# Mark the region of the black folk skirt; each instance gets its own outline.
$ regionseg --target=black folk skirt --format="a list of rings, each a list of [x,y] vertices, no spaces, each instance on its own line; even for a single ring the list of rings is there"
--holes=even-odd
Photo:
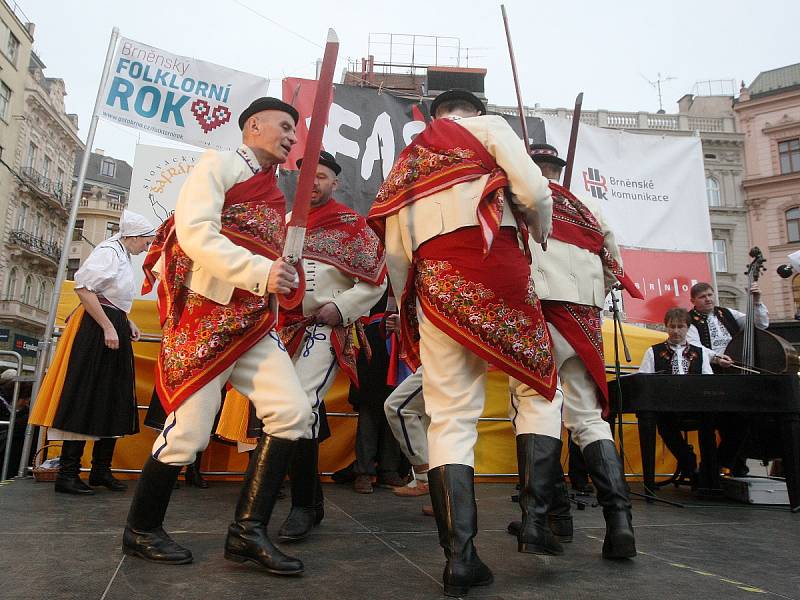
[[[103,310],[113,325],[119,338],[119,348],[115,350],[105,347],[105,338],[102,328],[88,313],[84,315],[74,340],[59,405],[53,421],[53,427],[64,431],[100,437],[117,437],[137,433],[139,429],[135,385],[134,359],[131,338],[131,331],[126,313],[118,309],[103,305]]]

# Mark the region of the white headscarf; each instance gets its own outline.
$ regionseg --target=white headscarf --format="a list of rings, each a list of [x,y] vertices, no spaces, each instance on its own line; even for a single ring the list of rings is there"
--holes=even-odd
[[[155,235],[155,229],[149,221],[143,215],[127,210],[124,210],[121,218],[119,231],[107,241],[115,241],[125,237],[148,236]]]

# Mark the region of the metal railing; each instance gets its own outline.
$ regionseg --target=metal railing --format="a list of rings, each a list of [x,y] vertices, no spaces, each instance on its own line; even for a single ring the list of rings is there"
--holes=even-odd
[[[62,208],[67,209],[70,197],[70,190],[59,182],[54,181],[39,172],[32,167],[24,167],[20,169],[23,178],[38,191],[46,196],[50,197]]]
[[[30,442],[33,426],[29,424],[26,433],[26,446],[23,450],[19,466],[18,477],[24,477],[33,467],[27,465],[30,454]],[[245,475],[240,471],[203,471],[202,475],[213,476],[234,476]],[[161,343],[162,335],[147,335],[143,334],[136,343]],[[518,473],[475,473],[476,477],[500,478],[505,477],[516,477]],[[358,418],[358,412],[326,412],[327,417],[346,418]],[[478,422],[511,422],[510,417],[479,417]],[[111,470],[116,473],[139,474],[142,469],[125,469],[115,468]],[[44,427],[40,427],[37,445],[37,449],[41,448],[44,442]],[[620,370],[628,372],[638,370],[638,365],[623,365]],[[643,473],[625,473],[625,477],[642,477]],[[606,373],[614,373],[614,365],[606,365]],[[622,421],[622,425],[637,425],[637,421]],[[150,406],[147,405],[137,405],[137,409],[146,411]],[[673,473],[656,473],[656,476],[671,476]],[[57,330],[54,334],[53,338],[59,338],[62,332]],[[331,476],[332,472],[321,472],[322,476]],[[51,357],[42,357],[47,361]],[[29,409],[33,411],[33,404]],[[89,471],[85,467],[82,471]]]
[[[9,243],[21,246],[33,252],[43,255],[57,263],[61,255],[61,250],[59,245],[53,242],[46,242],[44,238],[38,237],[24,230],[16,229],[9,232]]]
[[[0,356],[8,356],[14,358],[17,363],[17,374],[14,378],[14,383],[12,399],[10,407],[9,421],[0,421],[0,425],[7,425],[7,436],[5,450],[2,467],[0,474],[0,482],[6,480],[10,461],[13,442],[14,432],[19,394],[19,387],[20,381],[28,381],[26,377],[21,375],[22,371],[22,357],[18,352],[4,350],[0,350]]]

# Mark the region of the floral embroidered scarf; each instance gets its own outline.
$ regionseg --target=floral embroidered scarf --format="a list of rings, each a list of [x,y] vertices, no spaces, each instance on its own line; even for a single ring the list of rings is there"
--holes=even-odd
[[[507,176],[481,142],[462,126],[450,119],[434,119],[401,153],[381,187],[366,219],[383,241],[385,234],[385,219],[404,207],[459,184],[490,175],[477,208],[477,217],[481,228],[483,247],[483,256],[486,257],[499,230],[509,183]],[[527,241],[527,225],[511,204],[523,239]]]
[[[386,274],[385,253],[375,232],[368,226],[365,218],[343,204],[332,198],[320,207],[312,208],[309,214],[303,252],[304,257],[319,261],[330,265],[352,277],[358,278],[374,285],[381,285]]]
[[[631,296],[638,299],[643,299],[643,295],[635,286],[618,261],[614,259],[604,245],[604,233],[602,227],[596,217],[580,200],[564,187],[551,181],[550,185],[553,201],[553,226],[551,237],[557,240],[580,247],[598,255],[606,266],[624,287]]]
[[[227,305],[218,304],[190,290],[185,284],[192,269],[193,260],[179,247],[173,215],[160,226],[143,266],[146,278],[141,291],[144,295],[152,289],[155,281],[154,267],[163,254],[164,272],[159,274],[158,301],[163,337],[156,367],[156,390],[167,414],[176,409],[183,401],[221,373],[276,325],[276,315],[270,304],[270,295],[258,296],[238,287]],[[237,184],[227,191],[221,215],[221,233],[232,241],[256,254],[275,260],[281,255],[285,233],[285,199],[278,187],[274,174],[262,171],[247,180]]]

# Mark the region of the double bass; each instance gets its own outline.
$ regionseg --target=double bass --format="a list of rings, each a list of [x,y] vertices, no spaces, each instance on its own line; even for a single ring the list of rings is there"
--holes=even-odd
[[[766,269],[764,265],[766,261],[759,247],[752,247],[748,255],[753,259],[748,265],[745,273],[748,277],[748,296],[745,324],[741,331],[734,335],[724,353],[734,360],[734,365],[742,367],[739,371],[743,373],[775,374],[796,373],[800,370],[800,359],[796,350],[787,340],[775,334],[756,328],[754,322],[755,305],[752,294],[749,290]]]

